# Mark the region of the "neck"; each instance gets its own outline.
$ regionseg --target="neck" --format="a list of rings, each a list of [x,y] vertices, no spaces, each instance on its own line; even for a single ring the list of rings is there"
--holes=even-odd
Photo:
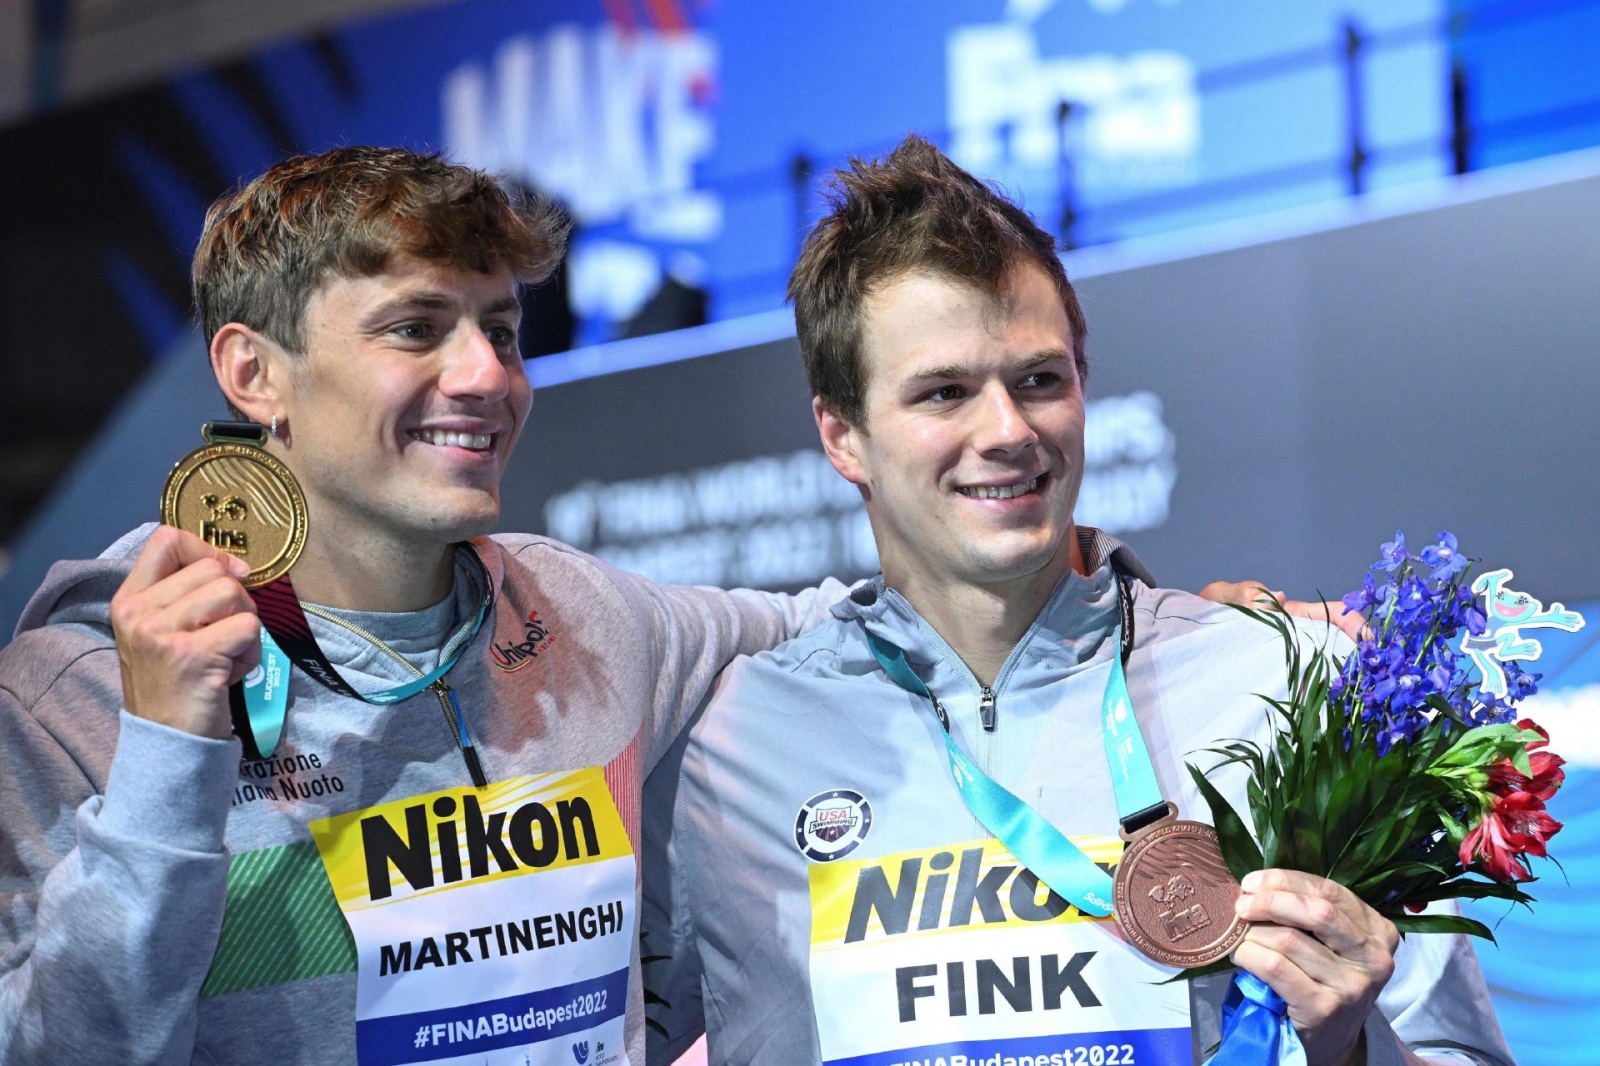
[[[960,582],[942,583],[928,579],[929,575],[899,574],[896,578],[885,572],[886,583],[897,590],[945,640],[985,687],[992,685],[1009,654],[1042,611],[1053,590],[1069,570],[1084,574],[1085,564],[1077,543],[1076,530],[1070,529],[1065,557],[1027,576],[992,585],[977,585]]]
[[[422,610],[439,602],[449,594],[454,578],[453,549],[450,545],[391,542],[381,537],[317,537],[314,531],[290,575],[296,592],[303,601],[337,609],[368,612],[402,612]]]

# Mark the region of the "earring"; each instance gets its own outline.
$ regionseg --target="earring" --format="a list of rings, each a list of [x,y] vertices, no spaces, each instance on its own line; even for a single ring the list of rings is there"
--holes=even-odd
[[[269,432],[272,437],[276,438],[279,436],[278,425],[278,416],[273,414],[270,421]]]

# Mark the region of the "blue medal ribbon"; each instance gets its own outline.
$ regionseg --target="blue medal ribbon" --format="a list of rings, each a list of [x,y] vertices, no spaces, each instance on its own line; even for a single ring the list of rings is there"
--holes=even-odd
[[[1241,970],[1236,972],[1223,1006],[1221,1043],[1218,1052],[1210,1061],[1209,1066],[1259,1066],[1263,1063],[1277,1063],[1281,1066],[1305,1066],[1307,1060],[1304,1047],[1287,1013],[1287,1003],[1264,982],[1252,974]]]
[[[240,686],[248,719],[251,739],[263,757],[270,757],[276,749],[282,730],[287,710],[290,660],[264,627],[260,631],[261,655],[259,666],[244,679]]]

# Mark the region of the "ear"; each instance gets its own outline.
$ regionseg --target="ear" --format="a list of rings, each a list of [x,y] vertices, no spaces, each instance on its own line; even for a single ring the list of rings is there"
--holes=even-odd
[[[820,397],[813,397],[813,412],[824,452],[835,470],[848,481],[867,491],[870,487],[866,467],[861,458],[861,440],[865,435],[863,430],[855,426],[825,404]]]
[[[228,323],[218,330],[211,343],[210,358],[217,381],[227,400],[249,419],[267,425],[274,415],[285,420],[289,413],[284,408],[290,371],[286,354],[280,347],[252,328],[239,323]]]

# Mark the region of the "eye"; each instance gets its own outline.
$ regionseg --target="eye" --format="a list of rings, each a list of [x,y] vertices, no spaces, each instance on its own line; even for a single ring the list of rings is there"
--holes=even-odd
[[[1060,385],[1063,380],[1062,375],[1054,371],[1038,371],[1028,375],[1019,382],[1017,388],[1022,389],[1041,389],[1054,387]]]
[[[516,328],[503,324],[496,324],[485,327],[485,334],[490,343],[498,350],[507,351],[516,351],[518,338]]]
[[[948,403],[965,397],[967,393],[964,387],[956,384],[949,384],[941,386],[926,393],[921,398],[921,402]]]
[[[431,324],[423,321],[406,321],[398,324],[391,328],[390,333],[395,336],[405,341],[421,343],[431,339],[432,333]]]

